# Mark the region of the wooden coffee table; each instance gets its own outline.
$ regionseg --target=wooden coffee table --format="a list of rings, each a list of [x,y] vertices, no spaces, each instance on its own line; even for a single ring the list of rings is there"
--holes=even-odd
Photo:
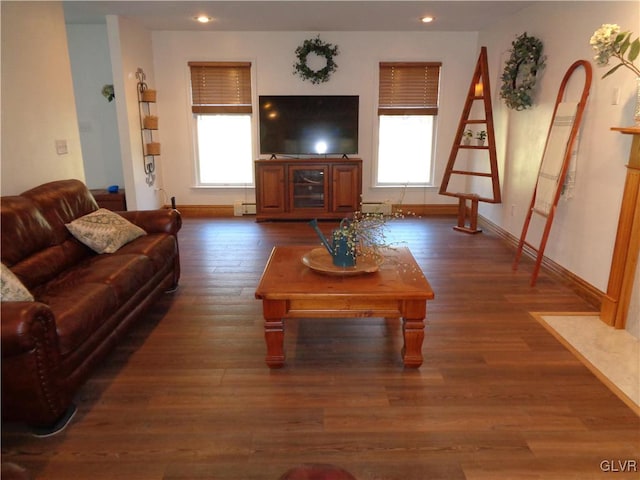
[[[403,247],[385,250],[383,263],[376,272],[357,275],[325,274],[313,270],[302,263],[302,257],[314,248],[309,246],[275,246],[272,251],[255,293],[256,298],[263,301],[264,328],[267,351],[266,362],[270,368],[280,368],[285,364],[284,344],[285,318],[368,317],[402,318],[403,326],[404,346],[401,353],[405,367],[419,368],[423,361],[422,352],[427,300],[434,299],[434,292],[408,248]]]

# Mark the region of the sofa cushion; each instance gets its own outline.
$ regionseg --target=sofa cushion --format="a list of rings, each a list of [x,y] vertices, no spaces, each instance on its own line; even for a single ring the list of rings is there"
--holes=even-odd
[[[31,291],[54,278],[62,272],[95,253],[72,237],[63,225],[65,236],[57,238],[53,228],[44,215],[46,212],[40,211],[37,203],[32,199],[21,196],[7,196],[1,198],[1,222],[3,235],[0,235],[2,263],[8,266],[23,284]],[[43,198],[45,193],[40,193]]]
[[[76,284],[72,289],[60,284],[55,285],[40,294],[35,295],[38,300],[49,305],[54,314],[56,321],[56,329],[59,341],[60,353],[64,356],[75,350],[105,322],[112,315],[116,312],[120,305],[114,290],[109,285],[101,283],[87,283]]]
[[[142,255],[115,255],[108,254],[92,257],[76,267],[69,270],[36,291],[34,295],[37,300],[48,304],[55,314],[61,352],[63,356],[75,350],[124,304],[149,282],[154,274],[153,262],[147,257]]]
[[[4,302],[7,301],[32,301],[34,300],[33,296],[9,268],[2,264],[1,263],[0,280],[1,287],[0,290],[0,301]]]
[[[116,256],[110,255],[93,257],[90,261],[86,263],[78,274],[90,282],[101,282],[110,285],[115,291],[120,303],[125,303],[150,281],[156,273],[153,264],[149,258],[144,255],[131,255],[120,255]]]
[[[36,299],[45,303],[50,295],[58,295],[60,291],[76,292],[81,284],[96,283],[107,285],[113,292],[117,300],[121,304],[126,302],[154,276],[155,272],[153,263],[148,257],[141,255],[107,255],[94,256],[63,273],[44,286],[33,292]]]
[[[148,234],[124,246],[117,251],[114,255],[127,254],[133,254],[144,255],[150,258],[153,263],[156,272],[170,265],[169,260],[176,257],[178,253],[178,248],[176,239],[174,236],[161,233],[155,234]]]
[[[39,210],[36,204],[28,198],[19,196],[3,196],[0,202],[0,220],[3,233],[0,237],[1,243],[0,251],[2,263],[10,267],[33,254],[54,244],[54,235],[52,227]]]
[[[144,230],[125,219],[121,216],[106,209],[101,209],[81,217],[66,225],[68,229],[76,239],[89,247],[98,253],[112,253],[116,251],[124,245],[137,238],[147,234]]]
[[[65,271],[83,261],[88,257],[97,255],[93,251],[70,236],[68,240],[59,245],[56,245],[35,253],[19,263],[12,265],[11,269],[28,289],[33,292],[37,287],[50,281]]]
[[[84,183],[75,179],[69,179],[46,183],[22,193],[21,195],[32,200],[37,206],[53,229],[54,243],[59,244],[69,238],[70,234],[64,225],[78,218],[98,209],[97,203]]]

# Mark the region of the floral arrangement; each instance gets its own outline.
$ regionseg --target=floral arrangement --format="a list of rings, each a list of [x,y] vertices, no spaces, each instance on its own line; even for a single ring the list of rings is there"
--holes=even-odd
[[[476,139],[483,141],[485,140],[487,136],[487,132],[484,130],[480,130],[476,135]]]
[[[640,70],[634,63],[640,52],[640,38],[631,41],[631,32],[620,32],[620,27],[615,24],[603,24],[599,29],[595,31],[590,40],[590,44],[596,53],[594,60],[598,66],[607,66],[612,57],[617,59],[621,62],[612,68],[604,74],[602,78],[609,76],[623,66],[631,70],[638,77],[640,77]]]
[[[527,36],[526,32],[516,38],[512,43],[511,55],[505,66],[501,77],[502,83],[500,94],[501,98],[505,100],[506,107],[520,111],[532,106],[532,91],[535,86],[537,73],[544,68],[546,57],[542,55],[543,45],[538,38]]]
[[[294,74],[299,75],[302,79],[311,81],[314,84],[322,83],[328,81],[331,74],[336,70],[338,65],[334,61],[334,56],[338,55],[338,46],[323,42],[318,35],[314,40],[305,40],[302,45],[296,48],[295,53],[298,60],[294,65]],[[316,71],[311,69],[307,64],[307,57],[311,52],[326,59],[326,64],[324,68]]]
[[[354,212],[353,217],[341,223],[340,227],[333,232],[333,240],[337,241],[346,237],[348,248],[353,256],[358,257],[365,257],[376,259],[381,256],[381,249],[393,247],[386,237],[386,231],[389,221],[396,219],[404,218],[403,212],[399,210],[391,214],[385,214],[381,212],[364,213],[361,211]]]
[[[473,131],[469,129],[466,129],[463,133],[463,137],[470,139],[473,137]]]

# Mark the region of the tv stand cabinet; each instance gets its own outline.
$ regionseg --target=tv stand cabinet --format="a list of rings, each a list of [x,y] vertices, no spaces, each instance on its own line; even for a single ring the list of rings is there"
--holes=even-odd
[[[311,159],[261,159],[255,161],[256,201],[256,221],[273,220],[336,219],[340,219],[359,209],[362,190],[362,159],[330,158]]]

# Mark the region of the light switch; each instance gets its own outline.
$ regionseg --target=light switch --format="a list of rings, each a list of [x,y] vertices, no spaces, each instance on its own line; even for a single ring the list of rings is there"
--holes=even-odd
[[[61,155],[68,154],[68,150],[67,141],[63,139],[64,140],[56,140],[55,143],[56,151],[58,155]]]
[[[618,87],[614,87],[612,91],[611,105],[618,105],[620,101],[620,88]]]

